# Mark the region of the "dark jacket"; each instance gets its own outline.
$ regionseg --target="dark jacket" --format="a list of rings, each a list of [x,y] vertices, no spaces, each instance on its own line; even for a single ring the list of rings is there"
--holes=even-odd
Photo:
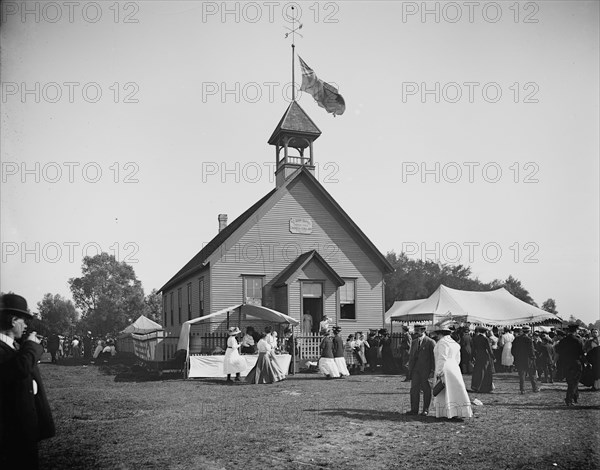
[[[532,339],[526,335],[521,335],[516,337],[512,344],[511,353],[514,358],[514,364],[517,369],[527,369],[535,366],[535,358],[536,358]]]
[[[411,347],[408,367],[411,374],[415,370],[416,370],[424,374],[430,374],[434,372],[435,368],[434,349],[435,343],[431,338],[424,336],[420,348],[419,345],[419,337],[413,339]]]
[[[55,435],[55,427],[40,373],[37,364],[43,353],[43,346],[32,341],[25,341],[17,352],[5,343],[0,340],[0,448],[20,440],[35,442]],[[34,395],[33,380],[37,383],[37,394]]]
[[[344,357],[344,342],[342,338],[338,335],[335,335],[333,339],[333,355],[335,358],[340,357]]]
[[[573,335],[569,334],[556,345],[556,352],[559,354],[562,366],[568,366],[576,363],[583,363],[584,357],[582,342]]]

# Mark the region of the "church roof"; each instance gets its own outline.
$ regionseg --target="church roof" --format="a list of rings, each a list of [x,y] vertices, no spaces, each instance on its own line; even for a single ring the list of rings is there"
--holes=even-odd
[[[321,132],[316,125],[296,101],[292,101],[285,112],[268,141],[269,145],[275,145],[278,141],[280,134],[283,133],[298,134],[311,136],[313,141],[321,135]]]
[[[278,275],[273,280],[273,287],[280,287],[286,284],[291,276],[299,269],[303,267],[313,259],[318,262],[338,285],[341,286],[345,284],[345,282],[337,273],[316,250],[311,250],[300,255]]]
[[[232,222],[220,232],[158,291],[162,292],[191,275],[205,268],[208,257],[213,253],[251,217],[256,213],[281,191],[287,190],[287,186],[299,177],[306,177],[319,194],[317,196],[319,200],[329,202],[350,228],[367,247],[379,262],[385,272],[393,272],[394,269],[385,257],[368,238],[357,225],[310,172],[306,167],[302,166],[286,180],[283,185],[272,190]]]

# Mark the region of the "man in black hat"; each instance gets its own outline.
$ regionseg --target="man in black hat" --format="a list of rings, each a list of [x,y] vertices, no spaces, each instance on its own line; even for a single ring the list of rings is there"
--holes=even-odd
[[[578,401],[578,384],[581,376],[584,358],[583,346],[577,335],[578,326],[575,322],[568,325],[568,335],[558,343],[556,347],[556,352],[560,355],[561,363],[565,376],[567,384],[567,392],[565,402],[567,406],[571,406]]]
[[[391,337],[386,329],[380,329],[378,332],[381,338],[380,341],[381,350],[382,372],[385,374],[389,374],[393,373],[394,369],[394,362]]]
[[[536,368],[535,361],[536,357],[534,347],[532,340],[528,335],[531,329],[526,325],[521,328],[515,328],[516,336],[511,349],[511,352],[514,358],[514,363],[519,375],[520,394],[525,394],[525,388],[524,384],[525,376],[528,372],[533,392],[539,392],[540,390],[536,380]]]
[[[55,432],[54,424],[39,370],[37,364],[44,351],[34,330],[23,337],[27,327],[25,320],[34,317],[28,312],[26,300],[22,297],[14,294],[5,294],[0,299],[0,450],[0,469],[38,469],[38,455],[37,444],[39,440],[54,436]],[[24,338],[20,347],[15,340]]]
[[[435,370],[434,350],[435,342],[424,334],[426,329],[423,325],[415,325],[414,329],[418,336],[412,342],[409,361],[409,374],[411,378],[411,387],[410,391],[411,409],[405,414],[414,415],[418,414],[421,389],[423,393],[424,398],[422,415],[427,416],[431,401],[432,394],[429,379],[433,378],[433,374]]]

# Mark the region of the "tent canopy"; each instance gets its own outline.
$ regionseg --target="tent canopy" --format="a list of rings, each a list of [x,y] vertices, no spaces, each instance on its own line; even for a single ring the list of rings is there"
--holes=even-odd
[[[238,304],[218,311],[211,314],[193,319],[183,323],[180,334],[178,343],[177,350],[185,349],[189,353],[189,340],[191,325],[202,322],[211,322],[224,321],[228,315],[233,316],[232,323],[235,318],[234,314],[243,315],[245,320],[265,320],[274,323],[288,323],[293,326],[297,326],[300,322],[293,318],[282,313],[259,305],[245,304]]]
[[[415,306],[400,314],[390,314],[390,321],[436,323],[441,317],[460,317],[460,320],[475,324],[490,326],[516,326],[528,324],[559,323],[563,320],[555,314],[545,311],[518,299],[503,288],[487,292],[457,290],[442,285],[428,298],[420,301]]]
[[[119,333],[119,337],[124,337],[133,334],[146,334],[157,331],[163,330],[162,326],[148,318],[143,315],[141,315],[138,319]]]
[[[413,308],[426,300],[427,299],[420,299],[416,300],[395,301],[394,303],[386,313],[384,323],[387,324],[391,323],[391,318],[401,316],[405,314]]]

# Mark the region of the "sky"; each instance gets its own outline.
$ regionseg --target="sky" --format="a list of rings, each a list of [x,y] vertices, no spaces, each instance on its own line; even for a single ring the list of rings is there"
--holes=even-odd
[[[560,315],[594,323],[599,317],[599,7],[597,2],[234,2],[37,2],[2,2],[1,53],[1,248],[0,290],[24,294],[33,310],[46,292],[71,297],[67,279],[81,275],[82,257],[105,251],[132,265],[146,292],[162,286],[217,233],[219,212],[233,220],[274,187],[274,149],[266,143],[291,100],[291,29],[303,25],[295,39],[296,51],[320,78],[338,87],[346,102],[345,114],[334,117],[301,92],[296,99],[323,133],[315,144],[316,177],[382,253],[403,251],[415,258],[468,266],[482,282],[517,277],[539,305],[553,297]],[[296,87],[302,73],[296,59]]]

